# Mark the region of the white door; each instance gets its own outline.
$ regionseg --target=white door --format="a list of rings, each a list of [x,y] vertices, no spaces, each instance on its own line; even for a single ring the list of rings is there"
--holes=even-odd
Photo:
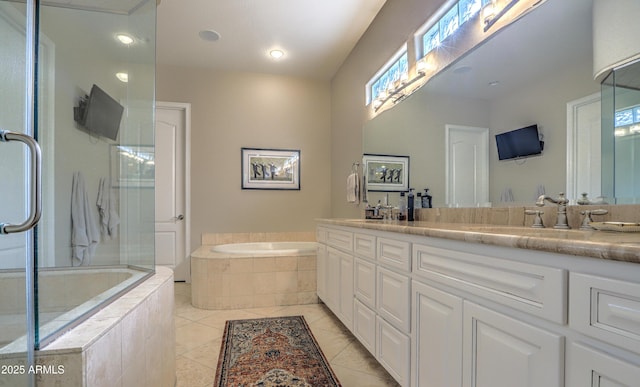
[[[446,202],[449,207],[485,206],[489,204],[489,129],[451,125],[446,125]]]
[[[601,195],[601,103],[600,92],[587,97],[567,103],[567,182],[566,195],[568,199],[572,201],[581,197],[581,193],[586,192],[591,201]]]
[[[170,266],[174,271],[174,280],[179,281],[190,281],[190,266],[188,246],[188,205],[187,201],[189,189],[187,150],[188,143],[189,105],[158,102],[156,107],[155,162],[156,171],[155,208],[155,230],[156,264]]]

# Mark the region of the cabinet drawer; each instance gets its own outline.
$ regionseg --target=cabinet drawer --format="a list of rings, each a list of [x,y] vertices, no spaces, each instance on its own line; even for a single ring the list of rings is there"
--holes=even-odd
[[[346,231],[341,230],[327,229],[326,236],[326,243],[330,246],[344,250],[352,253],[353,247],[353,233]]]
[[[375,312],[355,298],[354,303],[354,312],[353,333],[374,357],[376,354],[376,348],[375,344],[376,338],[376,316]]]
[[[636,353],[640,353],[640,284],[608,278],[576,273],[571,273],[570,278],[569,311],[571,327],[587,335],[616,345]]]
[[[380,316],[397,328],[406,333],[410,332],[410,311],[411,297],[410,280],[408,276],[396,273],[390,270],[378,266],[377,271],[377,285],[376,310]]]
[[[408,242],[378,237],[377,240],[377,258],[378,262],[407,272],[411,270],[411,244]]]
[[[376,236],[364,234],[354,233],[354,250],[355,254],[368,259],[375,260],[376,256]]]
[[[371,308],[375,308],[376,296],[375,298],[376,290],[376,269],[375,264],[359,258],[355,258],[354,263],[354,292],[356,297],[365,304]]]
[[[377,317],[376,341],[377,351],[377,359],[380,363],[401,386],[408,386],[410,373],[410,341],[409,337],[398,330],[379,317]]]
[[[561,269],[518,262],[481,255],[417,244],[413,244],[413,272],[420,277],[445,284],[543,318],[562,324],[566,324],[567,272]]]

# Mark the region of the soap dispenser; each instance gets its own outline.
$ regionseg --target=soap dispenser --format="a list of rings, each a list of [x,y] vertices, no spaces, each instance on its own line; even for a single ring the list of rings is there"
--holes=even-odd
[[[406,219],[407,207],[405,196],[405,192],[400,192],[399,207],[399,213],[398,220],[404,220]]]
[[[414,192],[413,194],[414,189],[410,187],[407,200],[407,220],[410,221],[414,221]]]
[[[429,189],[425,187],[424,191],[425,191],[423,195],[422,196],[422,208],[432,208],[432,196],[428,194]]]

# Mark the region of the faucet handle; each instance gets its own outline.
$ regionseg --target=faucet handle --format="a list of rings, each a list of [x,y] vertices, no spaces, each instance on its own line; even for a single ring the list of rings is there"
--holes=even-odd
[[[531,227],[534,228],[544,228],[544,225],[540,214],[544,214],[544,212],[539,210],[525,210],[525,214],[528,215],[534,215],[536,216],[534,220],[534,222]]]
[[[581,214],[585,216],[584,217],[582,223],[580,227],[581,230],[594,230],[594,228],[589,224],[593,221],[591,217],[593,215],[604,215],[608,213],[608,210],[604,209],[596,209],[594,210],[587,210],[581,211]]]

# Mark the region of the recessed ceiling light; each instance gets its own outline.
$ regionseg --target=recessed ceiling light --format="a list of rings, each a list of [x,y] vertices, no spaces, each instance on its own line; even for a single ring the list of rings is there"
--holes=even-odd
[[[203,30],[199,32],[199,37],[203,40],[213,42],[218,41],[221,37],[219,33],[213,30]]]
[[[116,73],[116,76],[121,82],[126,83],[128,82],[128,73],[124,72],[120,72]]]
[[[274,49],[269,52],[269,55],[274,59],[279,59],[284,56],[284,52],[283,51],[278,49]]]
[[[134,42],[134,38],[129,35],[125,34],[117,34],[116,36],[117,40],[121,42],[122,44],[129,45],[133,43]]]

